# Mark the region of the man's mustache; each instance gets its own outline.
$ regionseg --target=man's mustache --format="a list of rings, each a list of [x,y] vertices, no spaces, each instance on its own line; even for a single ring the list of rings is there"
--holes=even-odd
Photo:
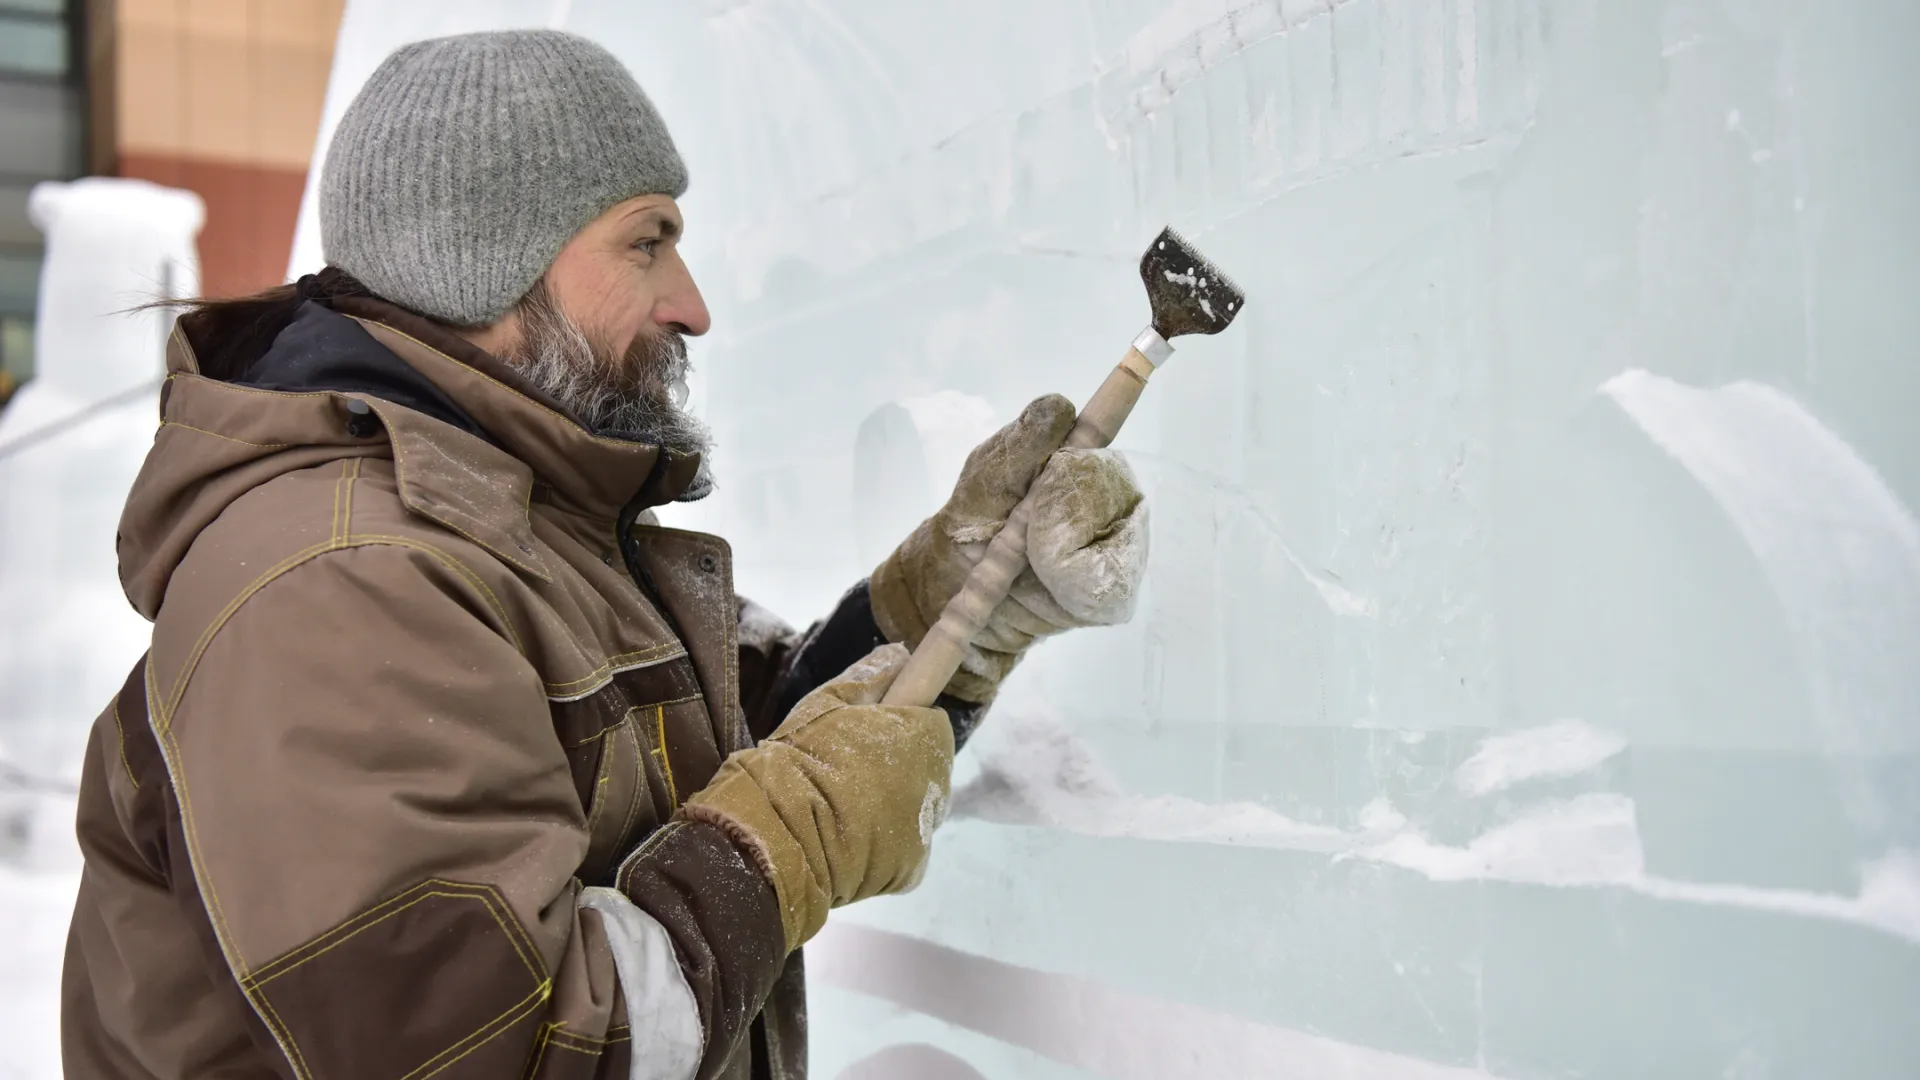
[[[684,380],[691,368],[685,336],[675,331],[662,330],[644,330],[635,336],[622,359],[620,370],[622,376],[634,389],[666,399],[671,399],[673,384]]]

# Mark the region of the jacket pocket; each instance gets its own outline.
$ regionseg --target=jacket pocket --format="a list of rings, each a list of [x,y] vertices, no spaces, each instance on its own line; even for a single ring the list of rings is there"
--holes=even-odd
[[[582,881],[600,881],[615,868],[636,829],[649,829],[655,822],[648,793],[644,747],[639,726],[653,710],[649,708],[629,708],[620,723],[605,730],[599,738],[598,761],[592,784],[586,799],[588,848],[581,872]]]

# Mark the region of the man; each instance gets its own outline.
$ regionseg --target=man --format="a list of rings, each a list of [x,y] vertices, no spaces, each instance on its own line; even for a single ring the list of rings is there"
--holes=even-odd
[[[117,538],[128,598],[154,622],[152,649],[93,728],[77,824],[87,862],[69,941],[63,1004],[64,1065],[70,1077],[801,1077],[806,1069],[800,948],[836,905],[913,885],[945,808],[952,755],[1008,671],[1037,636],[1127,616],[1144,556],[1144,507],[1124,465],[1107,452],[1057,451],[1074,417],[1062,398],[1041,399],[973,454],[951,500],[803,638],[733,596],[725,542],[657,525],[651,508],[709,490],[705,428],[681,410],[686,336],[705,333],[710,318],[677,249],[686,172],[662,122],[630,76],[600,47],[558,32],[465,35],[408,46],[381,65],[341,121],[319,185],[326,272],[249,299],[199,304],[172,337],[162,425]],[[1034,567],[1001,607],[936,709],[877,704],[901,664],[1029,485],[1039,494]]]

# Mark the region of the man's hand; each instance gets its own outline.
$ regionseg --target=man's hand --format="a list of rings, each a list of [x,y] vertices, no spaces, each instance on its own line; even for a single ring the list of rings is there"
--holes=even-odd
[[[799,947],[823,926],[829,909],[874,895],[910,890],[921,879],[933,831],[945,816],[954,750],[952,730],[941,710],[878,704],[909,656],[905,647],[890,644],[875,651],[834,680],[805,696],[766,742],[730,756],[714,779],[682,807],[682,816],[719,826],[751,852],[778,894],[789,952]]]
[[[1029,565],[975,640],[945,693],[968,702],[987,702],[1033,640],[1074,627],[1118,624],[1130,618],[1147,556],[1147,509],[1125,460],[1115,451],[1060,449],[1075,420],[1074,406],[1062,396],[1052,395],[1033,401],[1019,417],[971,452],[948,504],[920,525],[872,574],[870,586],[875,621],[889,639],[917,647],[1029,488],[1036,496],[1028,536]]]

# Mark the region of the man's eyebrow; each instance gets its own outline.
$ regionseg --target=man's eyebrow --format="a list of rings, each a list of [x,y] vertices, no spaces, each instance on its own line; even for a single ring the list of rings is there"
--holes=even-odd
[[[682,228],[679,222],[664,211],[656,208],[651,208],[641,212],[643,219],[642,224],[652,224],[658,226],[660,238],[670,240],[677,238],[682,233]]]

